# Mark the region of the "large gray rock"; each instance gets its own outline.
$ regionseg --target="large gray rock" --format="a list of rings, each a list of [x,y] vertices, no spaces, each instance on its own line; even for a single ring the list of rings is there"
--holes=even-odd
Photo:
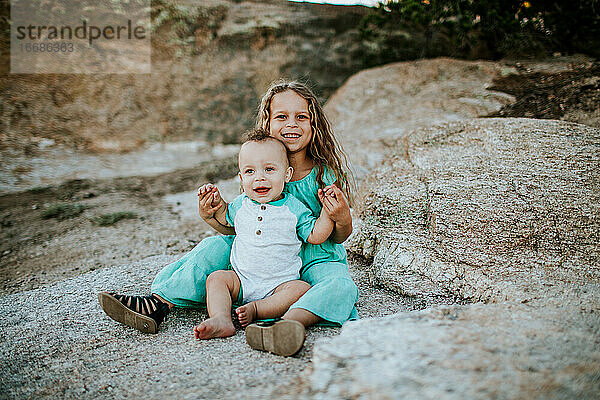
[[[390,154],[390,144],[408,134],[415,128],[444,122],[468,119],[489,114],[514,101],[514,97],[506,94],[487,90],[494,78],[515,72],[514,68],[500,62],[465,61],[446,58],[395,63],[362,71],[352,76],[328,101],[325,109],[337,135],[347,152],[357,177],[361,180]]]
[[[448,289],[463,297],[478,301],[547,301],[572,286],[597,285],[600,279],[600,130],[576,124],[556,121],[519,119],[478,119],[412,131],[407,138],[397,141],[394,147],[395,155],[377,169],[368,185],[372,188],[364,197],[360,212],[363,223],[349,245],[350,249],[372,260],[372,273],[378,283],[410,295]]]
[[[600,392],[600,315],[598,308],[593,313],[550,307],[542,309],[526,305],[497,304],[491,305],[478,304],[470,306],[440,308],[348,323],[337,337],[320,341],[315,348],[312,367],[296,387],[280,389],[279,394],[295,398],[328,399],[589,399],[597,399]],[[585,289],[574,292],[572,296],[585,295]]]

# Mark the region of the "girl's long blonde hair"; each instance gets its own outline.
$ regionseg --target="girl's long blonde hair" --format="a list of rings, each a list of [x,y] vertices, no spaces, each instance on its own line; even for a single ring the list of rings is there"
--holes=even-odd
[[[341,185],[341,189],[346,196],[349,202],[352,202],[352,188],[354,184],[352,174],[349,168],[346,154],[334,136],[331,126],[322,108],[312,90],[306,85],[297,81],[289,81],[281,79],[271,84],[261,101],[256,120],[256,127],[270,132],[270,108],[272,99],[275,94],[292,90],[307,101],[312,131],[312,139],[306,152],[315,162],[317,169],[317,183],[320,189],[325,186],[323,179],[325,165],[332,172],[337,182]]]

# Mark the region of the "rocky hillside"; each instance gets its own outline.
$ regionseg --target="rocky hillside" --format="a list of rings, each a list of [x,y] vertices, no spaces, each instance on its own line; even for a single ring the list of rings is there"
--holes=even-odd
[[[4,68],[0,77],[0,150],[33,155],[40,142],[62,144],[72,148],[99,151],[125,151],[135,149],[145,143],[193,139],[211,142],[237,142],[241,131],[251,126],[260,97],[270,81],[282,77],[310,79],[324,100],[351,75],[362,67],[357,56],[356,26],[367,8],[294,3],[282,0],[260,1],[238,1],[216,0],[196,2],[152,1],[152,74],[86,75],[8,75],[7,52],[3,52]]]

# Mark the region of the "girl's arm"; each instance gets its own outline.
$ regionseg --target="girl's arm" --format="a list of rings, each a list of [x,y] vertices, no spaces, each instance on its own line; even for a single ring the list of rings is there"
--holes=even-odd
[[[334,227],[334,223],[327,214],[326,209],[322,208],[319,218],[315,222],[313,229],[311,233],[308,237],[306,242],[313,244],[320,244],[324,242],[328,239],[332,232]]]
[[[199,205],[199,213],[205,222],[218,232],[227,235],[234,235],[236,230],[227,223],[225,216],[227,208],[227,203],[222,198],[217,188],[211,184],[206,184],[198,189]]]
[[[349,237],[352,232],[352,219],[348,202],[345,196],[335,183],[323,190],[324,194],[322,204],[328,215],[334,222],[334,230],[331,238],[336,243],[342,243]],[[323,191],[320,188],[319,191]]]

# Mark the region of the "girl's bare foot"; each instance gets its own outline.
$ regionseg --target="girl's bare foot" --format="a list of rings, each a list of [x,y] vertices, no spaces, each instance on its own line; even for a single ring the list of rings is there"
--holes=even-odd
[[[204,321],[200,324],[194,327],[194,335],[196,339],[208,339],[233,336],[235,333],[235,328],[229,316],[219,316],[211,318]]]
[[[256,319],[257,310],[255,302],[251,302],[237,308],[235,311],[238,317],[238,319],[242,327],[246,327]]]

